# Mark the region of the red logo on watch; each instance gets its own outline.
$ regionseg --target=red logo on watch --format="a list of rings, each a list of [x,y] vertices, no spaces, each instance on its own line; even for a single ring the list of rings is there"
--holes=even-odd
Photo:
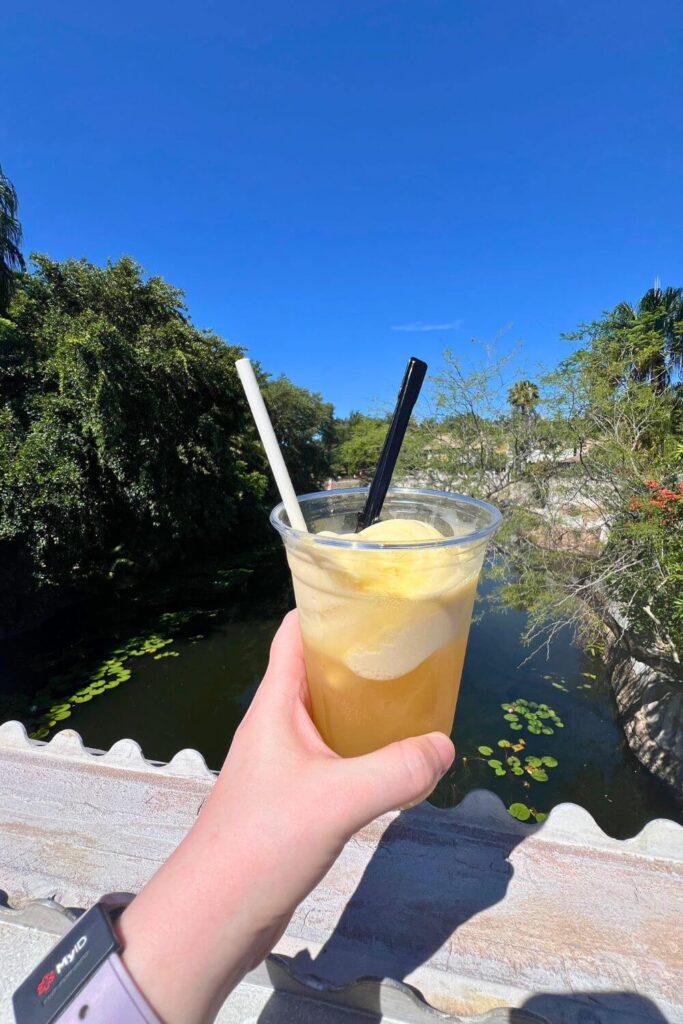
[[[46,973],[41,980],[36,988],[36,992],[39,997],[46,995],[50,990],[56,980],[57,976],[55,971],[51,970]]]

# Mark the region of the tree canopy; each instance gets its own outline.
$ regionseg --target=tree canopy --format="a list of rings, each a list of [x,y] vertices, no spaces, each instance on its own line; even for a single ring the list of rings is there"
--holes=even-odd
[[[3,568],[0,593],[9,605],[17,595],[47,588],[82,587],[131,572],[147,571],[192,552],[249,543],[261,523],[265,532],[268,504],[273,498],[266,467],[233,363],[244,351],[191,324],[180,291],[157,277],[146,278],[141,268],[128,257],[100,268],[84,260],[59,262],[37,255],[33,273],[20,275],[6,318],[0,320],[0,551]],[[271,382],[260,372],[276,428],[289,447],[299,483],[314,488],[327,473],[327,437],[333,408],[284,378]]]

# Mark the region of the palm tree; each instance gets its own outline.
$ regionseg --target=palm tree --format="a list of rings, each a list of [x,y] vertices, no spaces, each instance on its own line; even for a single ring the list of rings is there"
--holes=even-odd
[[[519,411],[521,415],[526,417],[532,413],[540,398],[538,386],[534,382],[527,380],[523,380],[517,382],[511,386],[508,392],[508,403],[515,409]]]
[[[629,303],[621,303],[615,310],[615,323],[618,328],[634,329],[634,341],[632,375],[637,381],[648,381],[658,393],[664,391],[671,384],[672,369],[683,369],[683,288],[668,287],[663,290],[657,278],[653,287],[646,292],[635,307]],[[641,326],[646,329],[645,335],[636,331]]]
[[[0,165],[0,315],[5,315],[8,309],[14,286],[14,270],[25,270],[25,262],[19,247],[22,239],[22,229],[17,217],[18,201],[15,187],[4,174]]]
[[[638,313],[643,314],[649,313],[654,315],[654,327],[661,333],[665,344],[666,354],[671,365],[680,369],[683,365],[683,288],[677,288],[669,287],[662,289],[657,279],[653,288],[649,289],[641,299],[638,305]]]

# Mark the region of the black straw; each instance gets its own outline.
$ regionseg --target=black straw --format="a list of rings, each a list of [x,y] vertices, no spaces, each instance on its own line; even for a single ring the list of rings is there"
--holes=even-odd
[[[412,356],[408,363],[398,397],[393,416],[373,478],[364,509],[358,513],[357,532],[378,521],[405,435],[411,414],[417,399],[427,371],[427,363]]]

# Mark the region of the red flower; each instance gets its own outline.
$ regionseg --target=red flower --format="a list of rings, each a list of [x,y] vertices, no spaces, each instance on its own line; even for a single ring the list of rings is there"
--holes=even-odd
[[[653,489],[658,489],[660,485],[657,481],[653,480],[649,480],[645,482],[646,487],[647,487],[652,490]]]

